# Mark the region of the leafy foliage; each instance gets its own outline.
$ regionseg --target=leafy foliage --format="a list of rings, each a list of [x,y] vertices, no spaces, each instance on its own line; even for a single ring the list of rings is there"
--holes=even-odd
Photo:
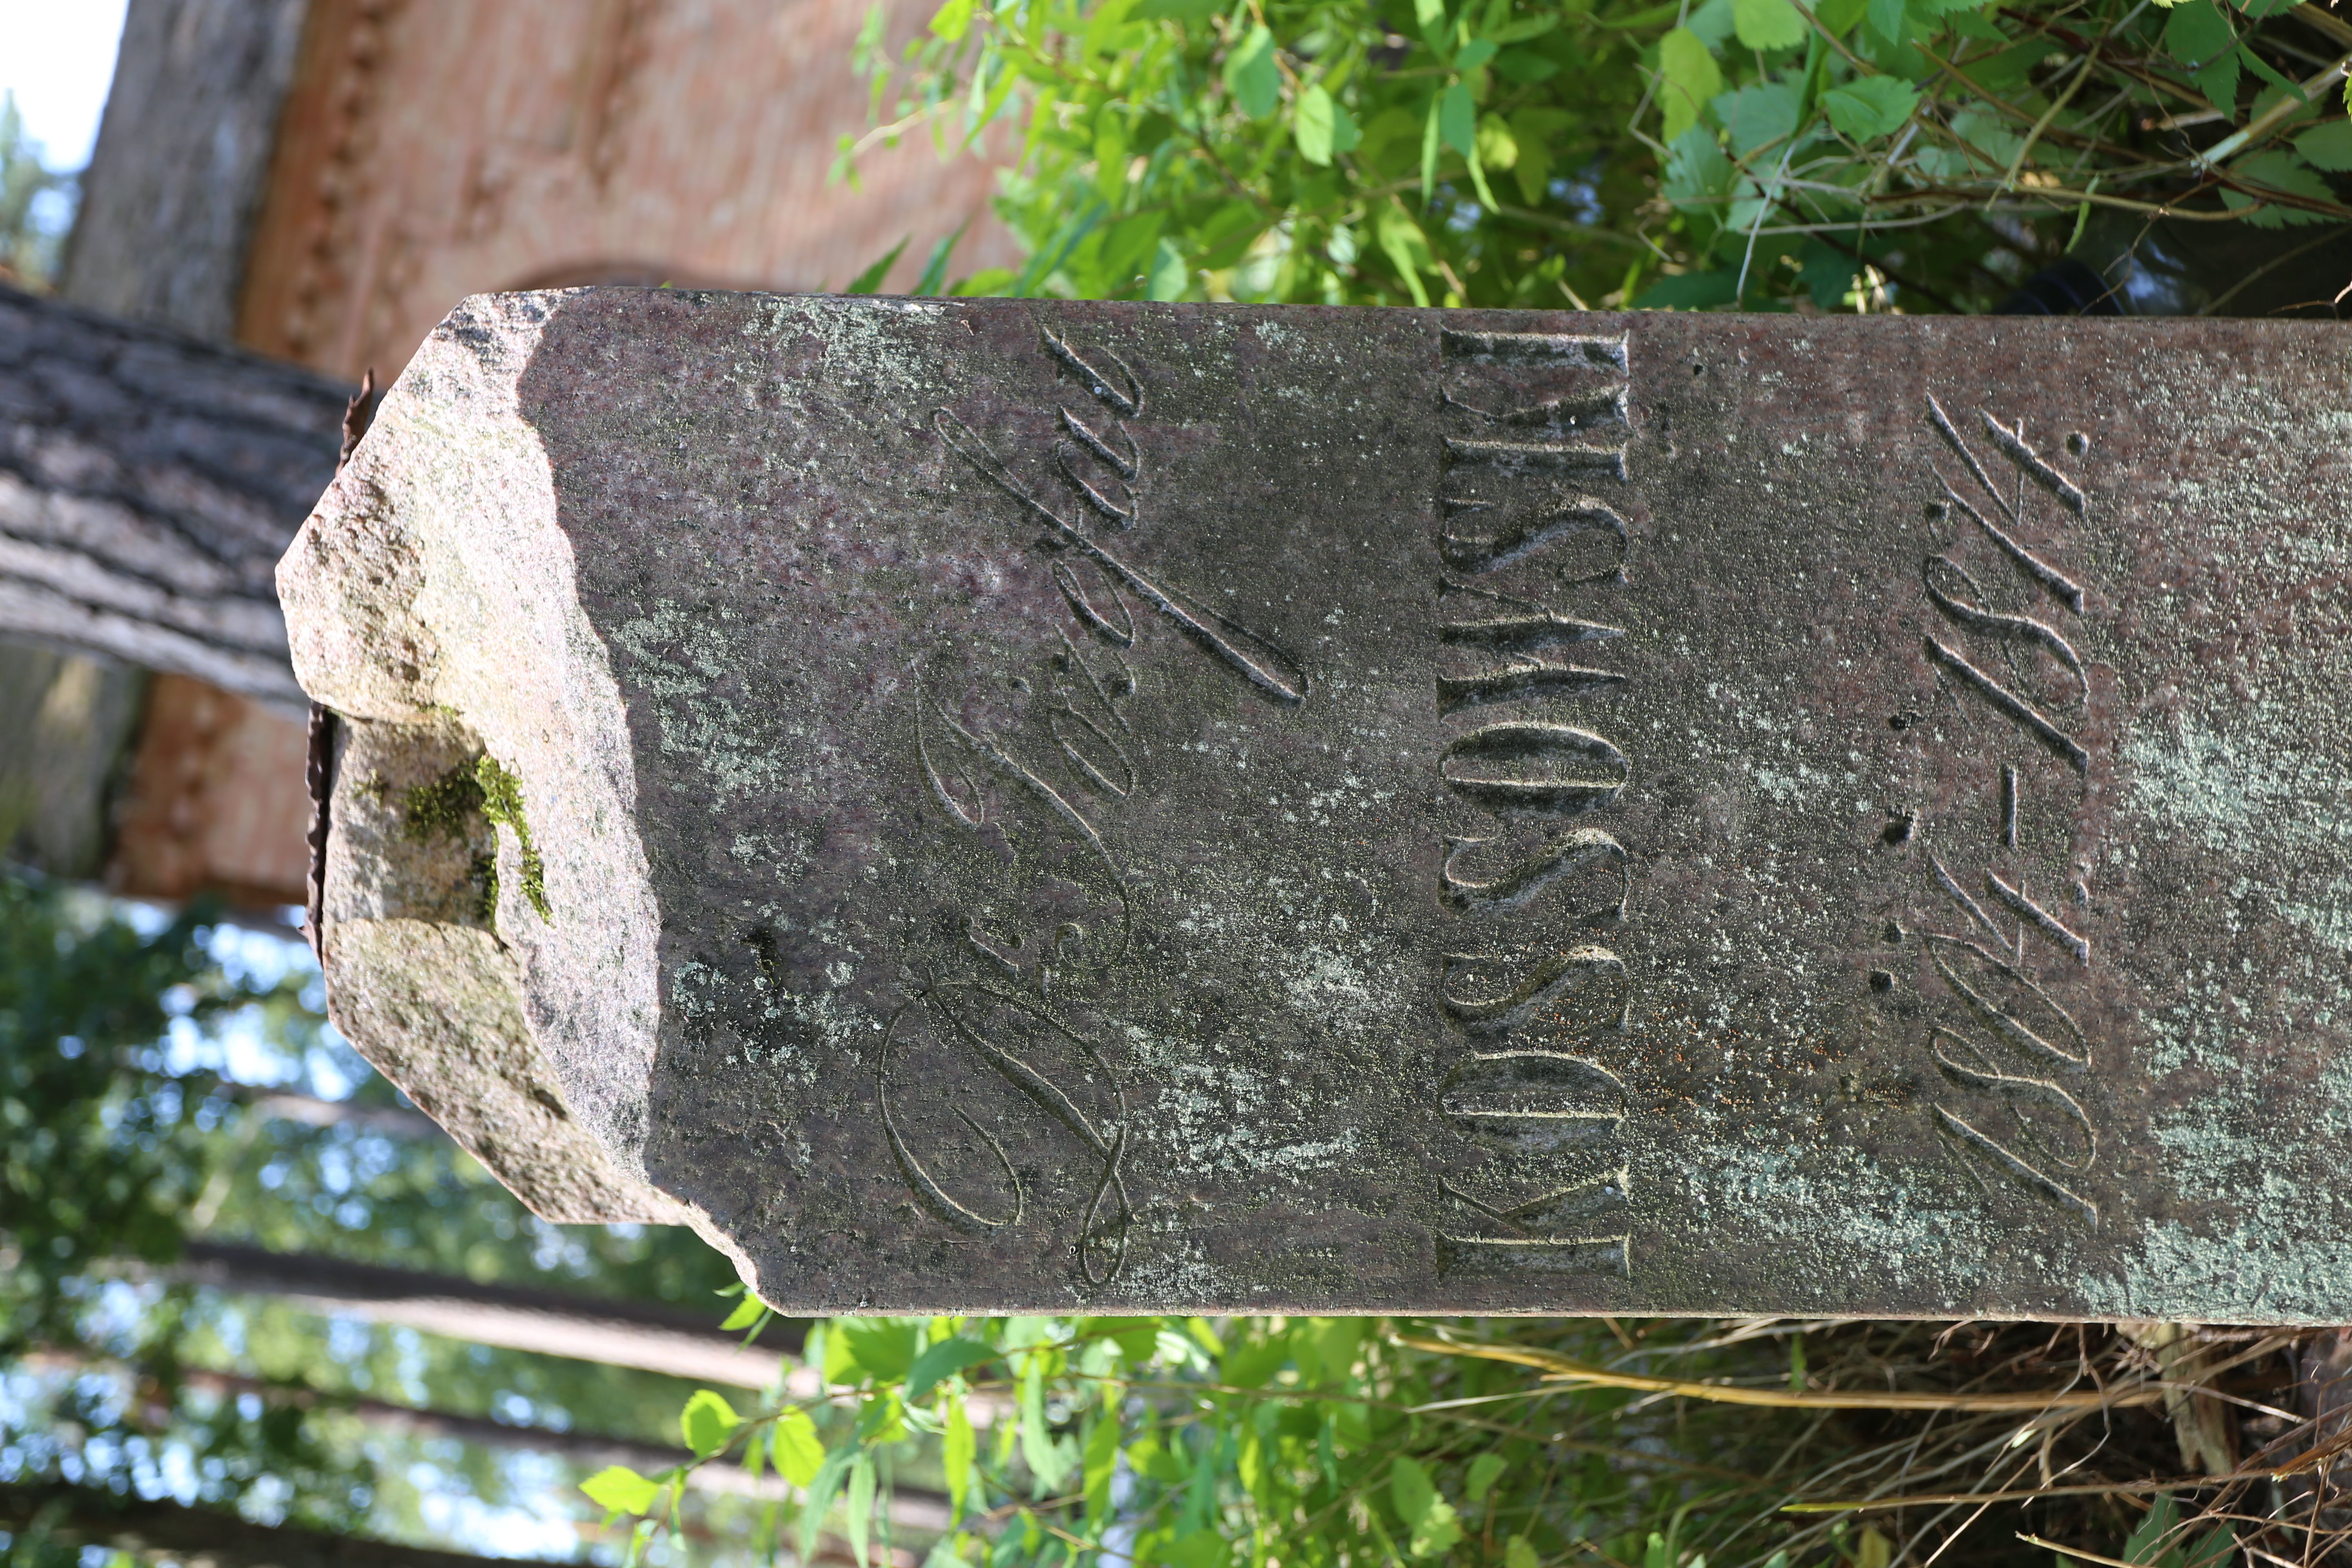
[[[2352,30],[2318,8],[2268,0],[2049,0],[2003,6],[1973,0],[947,0],[895,64],[870,27],[859,58],[891,120],[841,152],[845,173],[865,148],[927,125],[944,149],[981,145],[1009,163],[997,208],[1028,255],[1024,267],[963,278],[959,293],[1381,304],[1984,309],[2076,241],[2094,213],[2277,227],[2352,220],[2329,176],[2347,162],[2333,108]]]
[[[27,135],[12,93],[0,94],[0,278],[12,273],[16,283],[40,287],[48,283],[58,266],[64,226],[57,220],[53,197],[70,201],[78,185],[78,177],[47,167],[41,146]]]

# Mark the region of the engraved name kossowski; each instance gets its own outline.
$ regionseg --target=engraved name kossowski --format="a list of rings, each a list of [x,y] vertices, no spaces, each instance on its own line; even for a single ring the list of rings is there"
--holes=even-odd
[[[1438,505],[1435,710],[1449,725],[1433,763],[1445,794],[1487,826],[1447,835],[1441,847],[1438,896],[1460,921],[1433,980],[1447,1038],[1435,1110],[1486,1157],[1435,1181],[1443,1215],[1434,1244],[1440,1273],[1475,1276],[1538,1271],[1616,1278],[1630,1273],[1630,1234],[1622,1228],[1630,1173],[1615,1144],[1628,1110],[1618,1063],[1632,1005],[1626,962],[1609,941],[1628,910],[1632,871],[1626,848],[1605,826],[1633,767],[1592,707],[1621,692],[1628,679],[1606,658],[1622,627],[1560,612],[1554,595],[1568,585],[1626,584],[1630,535],[1612,499],[1627,482],[1629,345],[1624,336],[1440,331],[1439,375],[1445,421]]]
[[[1994,744],[1952,753],[1945,761],[1972,782],[1956,812],[1923,826],[1920,942],[1937,989],[1927,1048],[1950,1089],[1930,1110],[1951,1152],[1974,1179],[2011,1182],[2095,1228],[2099,1209],[2080,1189],[2097,1155],[2097,1131],[2069,1083],[2081,1083],[2092,1067],[2092,1048],[2077,1016],[2095,951],[2081,927],[2088,910],[2089,847],[2074,844],[2095,759],[2086,741],[2090,678],[2074,643],[2085,608],[2084,587],[2069,557],[2081,555],[2088,500],[2082,488],[2014,426],[1981,407],[1957,416],[1931,394],[1923,411],[1945,460],[1932,463],[1937,490],[1925,510],[1936,543],[1922,563],[1922,593],[1931,613],[1922,648],[1957,721]],[[2055,878],[2046,872],[2058,847],[2085,857]],[[2063,443],[2079,456],[2088,440],[2077,433]]]

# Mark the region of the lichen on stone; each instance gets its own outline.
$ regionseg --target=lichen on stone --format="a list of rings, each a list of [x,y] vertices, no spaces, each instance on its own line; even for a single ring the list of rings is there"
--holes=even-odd
[[[526,819],[519,781],[486,752],[478,760],[474,772],[484,816],[492,824],[508,827],[517,836],[521,870],[521,890],[530,905],[542,920],[550,918],[550,906],[545,893],[543,865],[532,841]],[[495,900],[495,880],[489,896]]]

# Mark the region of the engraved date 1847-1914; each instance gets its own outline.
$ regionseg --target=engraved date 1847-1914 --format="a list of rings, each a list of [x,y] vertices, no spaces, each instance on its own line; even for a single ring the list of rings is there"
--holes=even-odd
[[[1933,615],[1922,647],[1960,722],[1984,719],[2008,755],[1988,757],[1974,804],[1921,836],[1929,909],[1919,938],[1942,993],[1927,1045],[1940,1074],[1968,1100],[1931,1108],[1948,1147],[1979,1184],[1989,1174],[2016,1184],[2095,1227],[2099,1208],[2077,1188],[2095,1161],[2099,1142],[2091,1118],[2067,1082],[2081,1082],[2092,1065],[2091,1045],[2070,1004],[2094,964],[2093,944],[2078,929],[2091,900],[2084,879],[2054,897],[2030,881],[2024,868],[2038,848],[2045,864],[2061,852],[2089,853],[2074,842],[2095,758],[2084,737],[2091,687],[2084,662],[2062,626],[2085,613],[2084,588],[2062,563],[2088,512],[2086,493],[2012,426],[1984,409],[1958,421],[1931,394],[1923,412],[1958,476],[1936,465],[1937,493],[1926,508],[1938,546],[1922,563],[1924,596]],[[2036,824],[2035,793],[2077,803]],[[2066,443],[2079,456],[2088,440],[2077,434]]]

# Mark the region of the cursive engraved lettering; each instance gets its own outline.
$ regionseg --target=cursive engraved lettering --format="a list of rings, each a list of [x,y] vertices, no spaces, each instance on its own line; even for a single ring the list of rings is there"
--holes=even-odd
[[[939,408],[932,416],[933,427],[948,448],[1049,529],[1049,537],[1092,562],[1169,622],[1196,647],[1278,702],[1294,706],[1306,700],[1307,679],[1293,660],[1276,646],[1172,589],[1160,585],[1099,544],[1085,531],[1034,498],[982,437],[950,411]]]

